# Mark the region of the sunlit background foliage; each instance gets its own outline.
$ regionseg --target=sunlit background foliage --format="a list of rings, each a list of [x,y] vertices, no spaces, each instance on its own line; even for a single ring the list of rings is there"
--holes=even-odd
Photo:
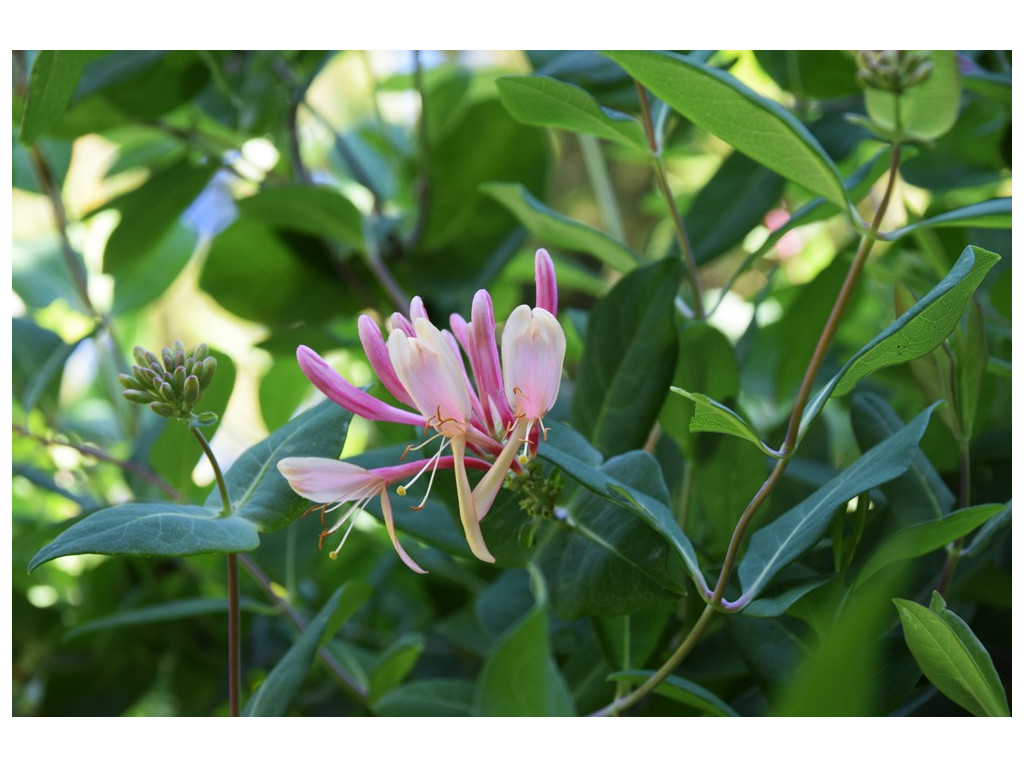
[[[545,246],[555,259],[568,350],[561,396],[551,420],[553,446],[595,463],[641,448],[653,456],[644,488],[658,488],[713,580],[740,513],[771,468],[759,447],[732,435],[689,431],[693,405],[667,390],[670,384],[711,397],[743,415],[769,446],[780,445],[794,397],[859,239],[837,206],[805,214],[815,195],[653,100],[662,157],[700,269],[709,322],[694,322],[670,208],[657,186],[642,128],[634,120],[617,141],[600,118],[590,132],[551,119],[543,101],[576,98],[639,117],[635,82],[616,61],[593,52],[148,51],[14,54],[13,165],[13,707],[19,715],[205,715],[226,713],[226,603],[222,555],[166,559],[72,554],[27,572],[31,558],[73,521],[126,500],[203,502],[212,488],[213,473],[186,429],[122,399],[115,375],[128,369],[132,348],[208,342],[220,365],[201,406],[222,416],[208,436],[225,466],[318,399],[294,361],[297,344],[314,347],[351,381],[381,394],[358,343],[355,318],[364,311],[383,321],[419,294],[436,322],[468,309],[477,288],[489,288],[499,320],[533,295],[533,251]],[[521,704],[539,715],[597,710],[667,659],[704,606],[663,537],[593,493],[592,523],[613,539],[606,549],[551,533],[560,522],[528,519],[506,491],[484,529],[503,568],[472,562],[447,511],[455,491],[436,492],[435,528],[407,528],[429,577],[404,569],[379,522],[365,517],[336,561],[317,549],[321,520],[311,514],[259,539],[242,582],[243,692],[254,692],[298,637],[287,611],[309,622],[344,584],[322,654],[284,709],[292,715],[515,713],[515,669],[545,690]],[[902,559],[841,612],[836,608],[860,567],[889,535],[962,507],[960,434],[949,405],[933,414],[912,472],[842,509],[821,543],[782,574],[772,596],[799,582],[807,588],[779,611],[727,616],[713,624],[668,691],[634,707],[635,714],[965,714],[926,680],[903,640],[893,596],[927,605],[947,555],[940,545]],[[1010,234],[1008,204],[998,221],[966,217],[876,246],[825,363],[820,384],[895,319],[894,284],[908,307],[942,280],[968,245],[999,254],[953,338],[921,363],[883,369],[825,407],[755,525],[774,520],[943,395],[933,368],[984,350],[969,433],[970,505],[1010,500]],[[958,54],[955,122],[939,136],[907,144],[884,232],[1010,195],[1010,59],[1003,51]],[[878,206],[888,166],[887,143],[848,115],[868,113],[852,52],[694,52],[793,113],[834,161],[866,221]],[[985,646],[1007,687],[1010,667],[1010,540],[1008,506],[959,564],[945,599]],[[408,444],[410,429],[356,419],[335,438],[344,458]],[[607,422],[593,420],[624,351],[610,340],[620,331],[645,346],[625,375],[638,394]],[[544,75],[576,90],[546,92],[547,84],[499,75]],[[561,420],[594,446],[581,448]]]

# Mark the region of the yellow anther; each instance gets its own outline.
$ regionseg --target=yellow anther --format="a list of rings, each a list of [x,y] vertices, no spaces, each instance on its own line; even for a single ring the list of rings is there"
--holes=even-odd
[[[406,494],[406,489],[404,485],[401,485],[397,486],[396,491],[398,495],[404,497]]]

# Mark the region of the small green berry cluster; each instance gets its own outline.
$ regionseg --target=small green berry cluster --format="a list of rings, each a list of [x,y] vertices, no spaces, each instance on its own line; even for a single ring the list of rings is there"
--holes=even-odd
[[[130,401],[148,405],[154,412],[163,417],[183,419],[201,426],[216,421],[216,415],[212,413],[193,414],[193,410],[211,381],[217,367],[217,359],[208,354],[208,344],[199,343],[191,353],[187,353],[181,341],[175,341],[171,347],[164,347],[158,356],[138,346],[133,349],[133,356],[136,362],[132,367],[131,374],[118,374],[118,381],[124,388],[123,395]]]
[[[550,519],[554,514],[554,509],[561,493],[563,482],[560,472],[553,471],[547,478],[543,477],[543,469],[539,462],[531,462],[524,466],[524,472],[507,477],[503,487],[520,494],[519,505],[522,510],[531,517]]]
[[[857,57],[859,69],[856,75],[863,85],[877,90],[900,94],[913,86],[923,82],[931,75],[933,64],[926,52],[886,50],[858,51]]]

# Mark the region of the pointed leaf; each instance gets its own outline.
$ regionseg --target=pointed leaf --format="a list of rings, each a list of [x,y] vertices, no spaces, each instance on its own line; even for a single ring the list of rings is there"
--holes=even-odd
[[[672,53],[652,51],[618,51],[605,53],[655,95],[699,127],[715,135],[761,164],[847,210],[850,204],[837,168],[817,141],[805,127],[779,104],[756,93],[732,76],[696,60]]]
[[[240,201],[238,205],[241,214],[272,228],[295,231],[316,237],[325,237],[361,250],[364,240],[361,213],[350,200],[330,187],[316,186],[297,186],[293,187],[273,187],[264,189],[258,194]]]
[[[967,625],[958,617],[941,606],[938,612],[908,600],[897,598],[893,600],[899,613],[907,645],[926,676],[944,695],[973,714],[979,716],[1009,716],[1005,693],[993,666],[990,656]]]
[[[299,691],[320,646],[327,638],[326,630],[334,614],[342,605],[343,586],[339,587],[277,664],[247,703],[244,714],[248,716],[280,716],[285,715],[293,698]]]
[[[371,701],[376,701],[400,683],[412,670],[424,650],[425,644],[423,636],[414,632],[400,638],[382,653],[370,675],[369,692]]]
[[[545,76],[510,76],[497,77],[496,83],[501,101],[513,117],[522,122],[532,125],[565,129],[581,133],[591,134],[642,150],[646,149],[646,141],[642,127],[635,119],[619,112],[602,108],[588,92],[576,86]]]
[[[691,681],[674,675],[670,675],[654,689],[653,693],[685,704],[711,716],[740,717],[739,713],[710,691]],[[612,673],[607,679],[614,682],[643,683],[653,675],[654,671],[630,671]]]
[[[242,454],[225,475],[235,515],[251,521],[262,531],[272,531],[283,527],[299,517],[308,506],[308,502],[295,494],[277,468],[277,462],[286,457],[317,457],[336,458],[340,455],[352,414],[330,401],[325,401],[303,413]],[[220,508],[220,495],[215,487],[205,502],[208,507]]]
[[[40,51],[33,62],[22,117],[20,138],[25,145],[32,144],[40,134],[44,133],[61,118],[74,93],[87,56],[81,51],[52,51]]]
[[[729,408],[705,395],[698,393],[692,393],[674,386],[670,390],[695,403],[695,411],[690,423],[690,431],[695,432],[714,432],[732,435],[749,441],[757,446],[761,451],[770,456],[776,457],[777,453],[762,442],[752,427],[741,417]]]
[[[409,716],[414,717],[441,717],[470,716],[474,685],[470,680],[460,679],[438,679],[414,681],[388,691],[373,706],[374,712],[380,716],[391,717]]]
[[[28,565],[30,571],[45,562],[67,555],[89,553],[116,555],[182,556],[218,552],[237,552],[254,550],[260,543],[254,523],[237,516],[219,517],[216,511],[203,507],[165,503],[131,503],[97,511],[63,531],[55,540],[41,549]]]
[[[611,268],[624,272],[634,269],[638,262],[636,256],[624,245],[602,231],[553,211],[535,198],[521,184],[490,182],[480,186],[481,191],[493,198],[515,215],[525,227],[545,243],[590,254]]]
[[[227,614],[229,606],[227,597],[223,598],[187,598],[128,610],[124,610],[79,624],[71,628],[64,636],[65,642],[89,633],[128,626],[157,623],[210,614]],[[272,615],[277,610],[267,604],[241,597],[239,604],[241,610]]]
[[[619,281],[595,307],[589,319],[584,351],[571,411],[574,427],[588,438],[606,457],[641,447],[646,441],[667,394],[675,366],[677,343],[673,313],[682,267],[678,260],[666,259],[637,269]]]
[[[969,299],[990,269],[999,259],[998,255],[974,246],[967,246],[946,277],[918,302],[854,355],[832,379],[814,396],[805,413],[801,426],[802,431],[811,422],[829,397],[845,395],[861,379],[880,368],[916,359],[928,353],[948,337],[955,327]]]
[[[857,579],[860,584],[892,563],[915,558],[936,550],[968,534],[999,513],[1009,508],[1006,504],[986,504],[961,509],[942,519],[918,524],[903,529],[881,543],[861,569]]]
[[[813,547],[826,532],[837,507],[858,495],[896,477],[906,471],[913,459],[914,449],[921,440],[933,409],[934,404],[916,417],[911,423],[864,454],[846,469],[802,502],[754,533],[746,553],[737,569],[745,601],[756,597],[779,571]]]
[[[1012,228],[1012,197],[996,198],[949,211],[930,218],[915,222],[883,235],[880,239],[895,241],[918,230],[948,227],[962,227],[1008,229]]]

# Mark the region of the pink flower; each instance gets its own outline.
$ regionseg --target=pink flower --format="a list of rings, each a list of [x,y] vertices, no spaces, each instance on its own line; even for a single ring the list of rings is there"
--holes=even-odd
[[[486,290],[476,292],[468,324],[460,315],[451,315],[451,333],[434,327],[419,296],[412,300],[408,317],[395,312],[391,318],[392,330],[386,342],[376,322],[366,315],[359,317],[358,332],[369,362],[390,394],[411,410],[393,406],[348,383],[308,346],[297,348],[298,363],[311,382],[335,403],[367,419],[419,426],[433,433],[417,449],[439,438],[441,444],[432,458],[369,471],[344,462],[326,459],[300,458],[283,459],[277,466],[296,492],[332,511],[347,502],[352,504],[347,513],[323,535],[330,535],[349,520],[343,544],[358,514],[373,496],[380,495],[383,516],[396,551],[409,568],[422,572],[401,547],[394,533],[393,516],[386,490],[387,485],[413,475],[411,482],[396,489],[400,496],[430,468],[430,476],[423,506],[439,468],[454,468],[462,526],[473,554],[483,561],[495,562],[482,536],[479,521],[487,514],[508,472],[523,471],[513,461],[521,446],[521,465],[535,455],[544,415],[551,409],[558,394],[566,342],[557,320],[557,287],[553,262],[542,248],[535,254],[536,307],[517,306],[507,321],[499,343],[492,302]],[[471,489],[466,467],[488,470],[476,489]],[[469,360],[469,371],[464,363],[460,348]],[[442,455],[450,445],[452,456]],[[481,458],[467,457],[468,451]]]

